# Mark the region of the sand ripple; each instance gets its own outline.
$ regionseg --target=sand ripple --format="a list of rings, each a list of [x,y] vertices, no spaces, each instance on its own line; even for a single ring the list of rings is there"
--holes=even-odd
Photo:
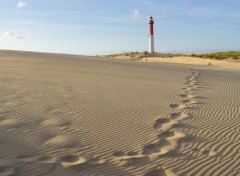
[[[15,55],[0,55],[0,176],[23,176],[27,175],[44,176],[107,175],[172,176],[239,176],[240,144],[239,102],[240,94],[239,86],[240,78],[239,71],[221,71],[193,66],[185,66],[157,64],[100,58],[63,55],[27,53],[15,53]]]

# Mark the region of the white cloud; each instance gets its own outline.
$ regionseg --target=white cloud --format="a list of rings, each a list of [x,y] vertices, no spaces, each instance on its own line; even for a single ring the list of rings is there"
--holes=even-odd
[[[26,7],[27,5],[27,3],[22,1],[19,1],[17,5],[18,6],[16,7],[21,9]]]
[[[2,36],[2,38],[7,39],[26,39],[30,38],[30,35],[20,35],[12,31],[6,31]]]
[[[131,15],[131,19],[135,21],[139,21],[145,19],[146,19],[143,15],[142,16],[136,8],[133,12],[132,17]]]

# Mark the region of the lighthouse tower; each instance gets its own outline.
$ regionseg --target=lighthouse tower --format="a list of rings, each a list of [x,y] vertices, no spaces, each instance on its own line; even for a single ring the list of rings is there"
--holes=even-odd
[[[150,16],[149,21],[149,53],[154,53],[154,38],[153,25],[154,23],[153,18],[154,17]]]

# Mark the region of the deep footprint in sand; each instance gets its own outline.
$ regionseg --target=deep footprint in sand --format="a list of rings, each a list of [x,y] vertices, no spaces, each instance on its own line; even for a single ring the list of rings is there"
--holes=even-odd
[[[170,104],[169,106],[174,109],[179,110],[181,110],[189,108],[186,104]]]
[[[153,124],[154,128],[160,128],[163,124],[171,122],[170,121],[170,120],[166,118],[160,118],[162,119],[157,119],[154,124],[154,126]]]
[[[150,144],[143,147],[143,154],[146,155],[158,152],[160,152],[161,148],[160,143],[153,143],[155,144]]]
[[[121,151],[117,151],[113,153],[113,156],[117,157],[121,157],[125,155],[125,153]]]
[[[64,168],[68,168],[75,165],[79,165],[87,162],[87,160],[85,158],[77,156],[78,155],[66,155],[68,156],[64,156],[61,160],[61,163],[63,167]]]
[[[190,103],[192,101],[189,99],[181,101],[184,103]]]
[[[165,119],[160,119],[156,120],[155,124],[154,125],[153,124],[154,128],[158,129],[162,131],[166,131],[170,129],[175,125],[177,124],[177,121],[170,119],[169,119],[163,118]]]
[[[158,135],[158,138],[161,139],[167,139],[165,138],[170,137],[174,136],[174,132],[172,131],[166,131]]]
[[[178,108],[179,106],[179,104],[170,104],[169,106],[174,109]]]
[[[188,96],[188,94],[181,94],[180,97],[183,98],[187,98]]]
[[[70,155],[63,157],[61,160],[62,162],[73,163],[77,162],[79,160],[79,156],[75,155]]]
[[[167,146],[161,148],[161,154],[165,154],[175,150],[176,149],[178,145],[178,141],[183,138],[186,137],[186,134],[183,133],[178,131],[174,131],[173,133],[174,134],[170,136],[166,136],[165,140],[166,140],[171,144]]]

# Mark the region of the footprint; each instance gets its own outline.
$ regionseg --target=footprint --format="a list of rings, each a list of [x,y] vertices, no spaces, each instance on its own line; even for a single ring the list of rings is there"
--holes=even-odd
[[[158,143],[150,144],[143,147],[143,155],[148,156],[148,157],[151,161],[155,161],[162,155],[164,155],[175,150],[176,149],[178,145],[178,141],[182,138],[186,136],[184,133],[176,131],[172,132],[168,131],[166,131],[157,136],[160,138],[160,142]]]
[[[175,125],[177,124],[177,121],[175,120],[168,120],[170,121],[166,123],[162,123],[155,125],[155,128],[157,128],[162,131],[166,131],[170,129]]]
[[[171,114],[171,118],[174,119],[178,120],[179,121],[183,120],[187,118],[189,118],[189,114],[184,112],[178,112],[180,113],[175,113]]]
[[[62,135],[58,135],[60,136],[56,136],[51,138],[45,142],[45,145],[52,146],[58,146],[65,147],[69,147],[75,144],[74,143],[74,142],[66,136]]]
[[[158,135],[158,138],[161,139],[166,139],[168,137],[174,136],[174,132],[172,131],[166,131]]]
[[[161,148],[159,143],[154,143],[156,144],[150,144],[143,147],[143,154],[146,155],[154,153],[160,152]]]
[[[198,96],[192,93],[188,94],[187,93],[187,98],[191,99],[195,98],[199,97]]]
[[[177,104],[171,104],[169,105],[170,107],[175,109],[179,107],[179,105]]]
[[[167,146],[161,148],[161,154],[165,154],[175,150],[176,149],[178,145],[178,141],[183,138],[186,137],[186,133],[185,135],[184,133],[177,131],[172,132],[175,134],[171,136],[167,136],[165,140],[166,140],[171,144]]]
[[[70,155],[66,156],[61,159],[63,161],[61,162],[73,163],[77,162],[79,159],[80,158],[76,155]]]
[[[188,103],[192,100],[185,100],[181,101],[184,103]]]
[[[80,165],[87,162],[87,160],[85,158],[77,156],[78,155],[66,155],[68,156],[64,156],[61,160],[61,163],[63,167],[64,168],[68,168],[76,165]]]
[[[180,97],[185,98],[189,97],[188,96],[187,94],[181,94]]]
[[[131,151],[126,153],[128,154],[126,155],[131,156],[135,156],[139,153],[137,152]]]
[[[113,156],[118,157],[120,157],[125,155],[124,152],[120,151],[117,151],[113,153]]]
[[[154,126],[153,124],[154,128],[160,128],[163,124],[171,122],[170,121],[170,120],[166,118],[161,118],[163,119],[157,119],[154,124]]]
[[[5,119],[1,121],[0,122],[0,127],[9,128],[15,128],[20,126],[22,124],[19,122],[20,121],[14,118],[8,118],[10,119]]]
[[[187,105],[183,104],[170,104],[169,106],[174,109],[181,110],[189,108]]]

